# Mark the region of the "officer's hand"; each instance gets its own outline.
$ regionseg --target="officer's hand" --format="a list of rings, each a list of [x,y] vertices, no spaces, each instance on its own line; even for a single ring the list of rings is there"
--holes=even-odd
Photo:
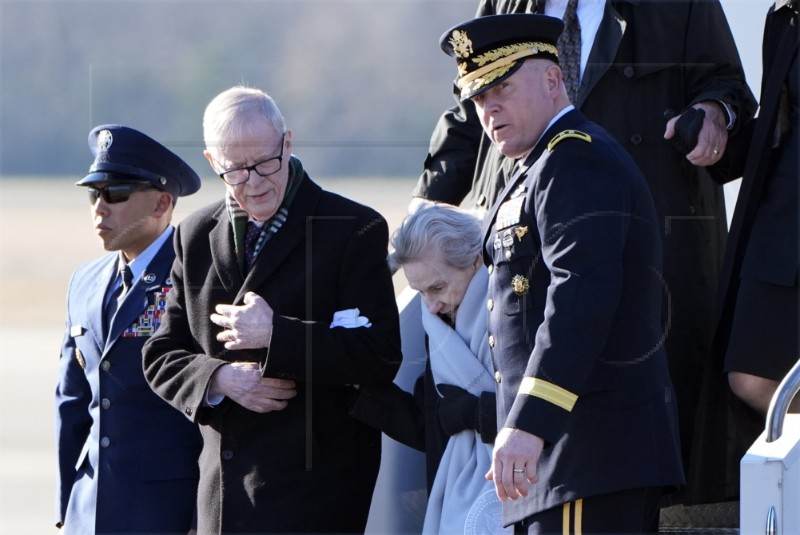
[[[242,306],[227,305],[217,305],[215,309],[216,313],[210,316],[211,321],[224,329],[217,336],[217,340],[225,343],[225,348],[230,350],[247,349],[258,349],[268,347],[271,339],[274,312],[267,302],[261,297],[253,292],[246,292]]]
[[[209,389],[209,397],[225,396],[242,406],[254,412],[263,413],[285,409],[289,400],[296,396],[295,383],[289,380],[262,377],[257,363],[251,362],[235,362],[220,367],[213,373]]]
[[[504,427],[497,435],[493,452],[492,467],[486,475],[486,479],[494,481],[497,496],[502,501],[508,498],[514,500],[528,495],[528,484],[533,484],[538,481],[537,472],[537,464],[544,446],[544,441],[537,436],[518,429]]]

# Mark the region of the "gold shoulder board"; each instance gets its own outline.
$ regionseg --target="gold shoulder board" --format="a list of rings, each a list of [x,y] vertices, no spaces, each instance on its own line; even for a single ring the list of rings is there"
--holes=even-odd
[[[583,132],[575,130],[564,130],[556,135],[553,139],[549,142],[547,147],[548,151],[552,151],[555,146],[562,141],[566,139],[573,138],[582,140],[586,142],[591,143],[591,136]]]

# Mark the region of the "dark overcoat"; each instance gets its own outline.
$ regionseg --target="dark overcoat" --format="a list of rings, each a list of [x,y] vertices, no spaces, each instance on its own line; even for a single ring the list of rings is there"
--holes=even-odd
[[[711,169],[715,179],[726,181],[743,177],[733,218],[720,282],[719,301],[719,317],[714,339],[712,358],[706,371],[703,400],[697,422],[695,452],[699,465],[717,474],[711,481],[724,480],[726,484],[702,489],[704,494],[715,493],[720,500],[735,494],[738,484],[738,461],[764,428],[765,422],[736,400],[728,387],[723,365],[728,345],[740,279],[745,277],[781,286],[797,288],[800,238],[798,227],[798,183],[800,176],[800,38],[797,2],[779,1],[771,6],[766,18],[762,49],[762,81],[759,116],[731,139],[730,146],[723,160]],[[713,399],[728,399],[729,405],[709,403]]]
[[[738,52],[720,4],[717,0],[608,0],[575,104],[588,118],[606,128],[632,156],[646,178],[654,198],[664,250],[664,276],[670,292],[663,308],[669,328],[666,347],[679,406],[684,465],[689,466],[695,410],[698,403],[703,364],[708,355],[713,328],[717,285],[726,237],[726,217],[722,187],[710,180],[706,171],[690,164],[663,136],[667,120],[697,102],[720,99],[732,105],[738,116],[737,125],[746,122],[755,112],[755,101],[746,83]],[[506,183],[510,167],[484,136],[470,101],[448,111],[439,120],[415,195],[448,202],[482,206],[488,209]],[[535,12],[544,13],[544,0],[481,0],[477,15]]]
[[[56,419],[59,478],[56,508],[56,522],[64,524],[64,533],[80,535],[110,533],[186,533],[193,525],[199,472],[198,467],[201,439],[197,426],[184,418],[152,391],[142,373],[142,346],[159,324],[172,283],[169,276],[174,254],[171,242],[167,239],[141,277],[129,291],[111,323],[108,336],[104,336],[103,303],[107,288],[117,277],[118,253],[110,254],[79,267],[72,276],[68,289],[66,329],[61,355],[59,380],[56,393]]]
[[[355,385],[379,385],[392,381],[401,361],[399,325],[390,271],[387,264],[388,226],[376,211],[325,191],[305,175],[283,225],[263,248],[245,277],[237,261],[229,217],[223,201],[197,211],[178,225],[175,242],[177,257],[173,269],[174,291],[163,326],[144,348],[145,373],[155,391],[189,419],[199,423],[205,444],[200,458],[199,533],[329,533],[364,532],[380,458],[381,433],[351,418],[347,411],[357,392]],[[284,410],[261,414],[252,412],[228,399],[212,409],[204,402],[212,374],[222,365],[235,361],[259,362],[265,376],[296,380],[298,393]],[[208,319],[217,304],[241,304],[245,292],[254,291],[268,302],[275,314],[270,346],[266,349],[229,351],[215,337],[221,330]],[[355,308],[373,324],[368,328],[330,328],[335,312]]]
[[[674,393],[667,369],[660,309],[664,291],[658,226],[649,187],[629,155],[605,132],[575,109],[558,119],[546,132],[500,196],[487,218],[485,259],[491,263],[488,297],[488,328],[497,381],[498,425],[530,432],[546,441],[537,469],[538,483],[529,487],[528,497],[503,502],[505,524],[521,521],[531,515],[580,498],[629,489],[673,486],[683,484]],[[558,138],[559,132],[578,130],[580,138],[573,134]]]

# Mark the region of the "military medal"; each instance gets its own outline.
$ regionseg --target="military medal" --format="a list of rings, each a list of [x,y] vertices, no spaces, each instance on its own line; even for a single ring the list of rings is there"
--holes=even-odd
[[[521,275],[517,274],[512,278],[511,283],[512,288],[515,293],[520,296],[528,293],[529,289],[529,282],[527,278]]]
[[[515,227],[514,231],[519,241],[520,240],[521,241],[523,237],[527,234],[528,230],[528,226],[517,226],[519,227]]]
[[[496,220],[495,227],[498,231],[515,225],[520,222],[521,212],[525,197],[520,196],[501,204],[498,210]]]

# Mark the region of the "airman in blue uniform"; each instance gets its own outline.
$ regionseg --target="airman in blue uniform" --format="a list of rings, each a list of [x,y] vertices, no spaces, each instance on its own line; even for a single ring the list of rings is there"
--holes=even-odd
[[[149,533],[187,533],[195,526],[200,436],[197,426],[156,396],[143,378],[141,347],[159,326],[172,285],[170,270],[175,256],[170,221],[176,198],[196,192],[200,186],[199,176],[176,155],[143,133],[122,125],[100,125],[91,131],[88,144],[95,158],[88,175],[76,184],[88,189],[94,231],[109,254],[78,267],[69,282],[65,336],[61,350],[59,379],[56,391],[56,431],[59,472],[56,505],[56,522],[64,534]]]

